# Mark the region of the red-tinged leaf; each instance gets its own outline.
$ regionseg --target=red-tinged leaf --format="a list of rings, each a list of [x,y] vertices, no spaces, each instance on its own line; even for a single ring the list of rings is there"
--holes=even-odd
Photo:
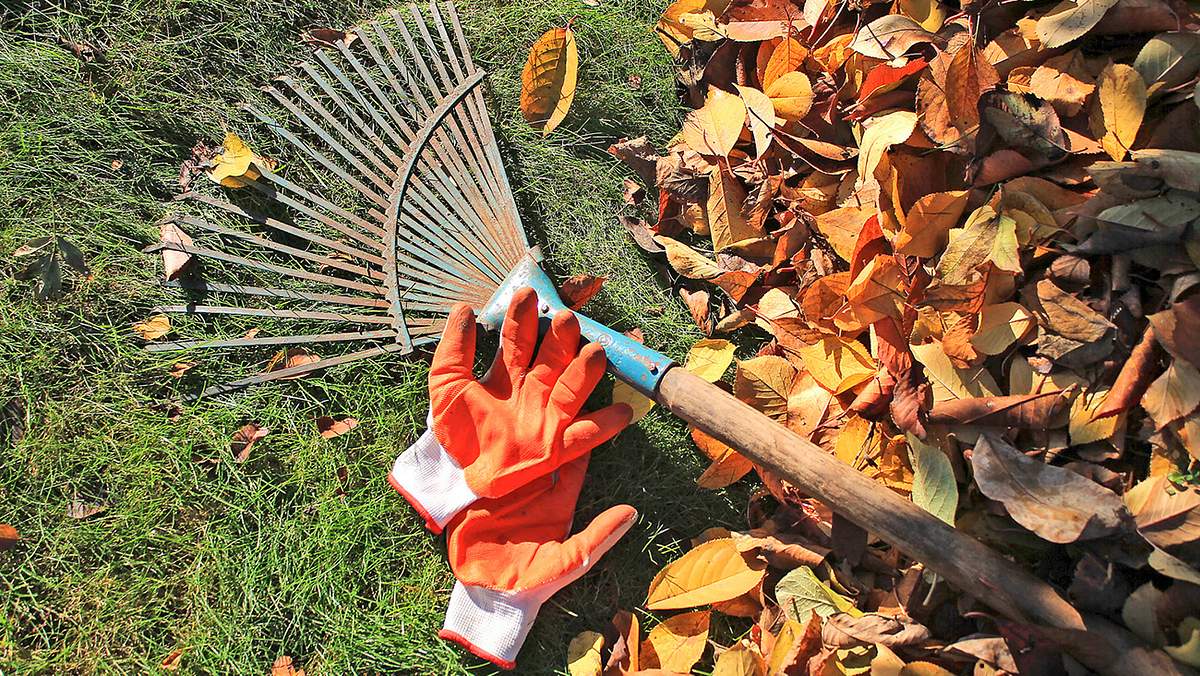
[[[578,311],[597,293],[599,292],[607,278],[584,274],[578,274],[563,281],[559,288],[560,296],[565,303],[573,310]]]
[[[244,463],[249,457],[250,452],[255,443],[269,434],[270,430],[253,423],[248,423],[235,432],[231,440],[230,449],[234,456],[235,462]]]
[[[184,649],[176,649],[165,657],[160,664],[161,668],[167,671],[176,671],[179,669],[184,652]]]
[[[1161,372],[1156,359],[1156,342],[1152,328],[1148,326],[1140,340],[1122,366],[1116,380],[1101,405],[1091,416],[1095,420],[1120,414],[1139,404],[1144,394]]]
[[[874,215],[867,219],[858,235],[857,241],[850,260],[850,276],[852,280],[858,277],[859,273],[877,256],[890,253],[890,246],[884,237],[880,226],[878,216]]]
[[[874,94],[887,92],[901,85],[907,78],[920,72],[927,68],[928,64],[923,58],[916,58],[902,66],[894,67],[887,64],[878,65],[869,71],[858,92],[858,101],[861,103]]]
[[[325,439],[330,439],[345,434],[359,425],[358,421],[351,417],[343,417],[340,419],[336,419],[330,416],[321,416],[316,419],[316,427],[321,437]]]
[[[879,421],[888,413],[895,392],[896,378],[885,368],[881,368],[876,375],[858,394],[850,405],[848,410],[868,420]]]
[[[357,34],[341,30],[319,27],[313,27],[302,32],[299,37],[303,43],[317,49],[334,47],[340,42],[348,46],[357,39]]]
[[[320,361],[320,356],[298,346],[277,352],[268,362],[263,372],[269,373],[294,368],[302,368]],[[311,371],[303,371],[280,378],[284,380],[290,380],[300,378],[306,375]]]
[[[933,423],[1010,427],[1037,430],[1049,429],[1054,423],[1065,424],[1066,419],[1056,420],[1069,406],[1073,392],[1069,389],[1024,395],[964,398],[937,402],[929,412],[928,419]]]

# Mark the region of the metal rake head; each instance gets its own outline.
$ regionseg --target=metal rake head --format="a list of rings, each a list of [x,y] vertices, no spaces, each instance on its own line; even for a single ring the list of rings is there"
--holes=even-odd
[[[318,331],[266,337],[191,339],[152,344],[149,350],[367,342],[355,351],[206,388],[201,397],[390,352],[408,352],[439,337],[449,306],[461,300],[483,309],[517,264],[537,253],[529,249],[502,162],[480,86],[486,73],[473,64],[453,3],[431,3],[424,13],[416,5],[351,30],[354,37],[315,53],[312,61],[299,63],[296,73],[263,88],[272,109],[247,104],[241,107],[284,141],[278,172],[260,161],[237,189],[192,190],[175,198],[188,210],[167,217],[195,242],[163,241],[146,251],[178,250],[205,261],[204,280],[195,275],[166,283],[204,297],[202,302],[160,306],[156,311],[202,315],[236,315],[292,321]],[[209,281],[209,275],[233,281]]]

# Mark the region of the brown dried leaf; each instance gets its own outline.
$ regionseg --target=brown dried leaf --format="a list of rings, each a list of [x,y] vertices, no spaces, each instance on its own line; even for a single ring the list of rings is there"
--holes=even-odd
[[[1069,389],[1024,395],[953,399],[936,403],[929,412],[928,419],[934,423],[1011,427],[1026,429],[1043,430],[1066,423],[1066,419],[1056,420],[1069,406],[1072,393]]]
[[[0,523],[0,551],[7,551],[12,549],[16,546],[20,539],[20,535],[16,528],[6,523]]]
[[[559,285],[559,293],[561,298],[570,309],[578,311],[601,289],[607,278],[585,274],[579,274],[568,278]]]
[[[1046,540],[1063,544],[1102,537],[1121,532],[1127,523],[1128,513],[1115,493],[1070,470],[1046,464],[1025,455],[999,437],[986,433],[980,436],[971,458],[977,484],[984,495],[1003,504],[1014,520]]]
[[[249,457],[250,452],[255,443],[269,434],[270,430],[253,423],[248,423],[235,432],[230,443],[230,450],[234,455],[235,462],[244,463]]]
[[[351,417],[343,417],[340,419],[336,419],[330,416],[320,416],[315,421],[317,429],[321,437],[325,439],[330,439],[345,434],[359,425],[358,421]]]
[[[531,47],[522,74],[522,85],[520,97],[521,112],[527,121],[546,136],[564,120],[575,95],[578,70],[578,53],[573,30],[568,27],[551,29],[542,35]]]

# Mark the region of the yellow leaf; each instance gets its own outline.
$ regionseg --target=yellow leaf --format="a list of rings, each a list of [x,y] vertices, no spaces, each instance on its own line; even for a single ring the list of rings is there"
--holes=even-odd
[[[753,589],[765,575],[765,565],[762,561],[744,556],[738,551],[734,539],[724,538],[705,542],[662,569],[651,582],[645,604],[648,610],[665,610],[687,608],[729,600]]]
[[[601,657],[601,651],[604,645],[604,639],[602,634],[592,631],[582,631],[570,641],[567,652],[568,672],[571,676],[600,676],[603,667]]]
[[[710,279],[719,276],[725,272],[711,260],[703,256],[685,244],[671,238],[659,235],[654,237],[655,241],[664,247],[669,264],[680,274],[691,279]]]
[[[702,11],[706,5],[705,0],[677,0],[664,11],[655,28],[655,32],[658,34],[664,45],[674,58],[678,56],[680,45],[690,41],[692,37],[692,29],[680,21],[683,15]]]
[[[1142,401],[1143,406],[1153,419],[1157,428],[1160,429],[1196,410],[1200,403],[1200,371],[1182,359],[1175,359],[1165,372],[1154,381],[1146,391]]]
[[[724,652],[718,657],[712,673],[713,676],[765,676],[765,662],[759,651],[746,640],[743,640]]]
[[[751,130],[755,145],[756,156],[761,157],[766,153],[772,139],[771,131],[780,121],[776,115],[773,102],[765,93],[752,87],[735,85],[747,109],[749,126]]]
[[[899,0],[897,7],[901,13],[919,23],[921,27],[930,32],[935,33],[940,30],[948,15],[946,7],[936,0]]]
[[[738,363],[735,377],[734,392],[737,397],[771,418],[781,421],[786,420],[787,410],[787,399],[797,370],[784,358],[768,354]]]
[[[1129,65],[1110,63],[1100,74],[1097,82],[1098,90],[1098,104],[1102,120],[1101,127],[1105,132],[1101,142],[1103,147],[1115,161],[1123,160],[1134,141],[1141,126],[1145,112],[1147,100],[1146,85],[1137,71]]]
[[[612,403],[624,403],[630,406],[633,412],[631,424],[640,420],[654,407],[655,402],[644,395],[625,382],[619,379],[614,381],[612,392]]]
[[[783,673],[793,657],[792,650],[804,635],[805,627],[800,623],[789,618],[785,618],[783,627],[780,631],[772,648],[767,666],[767,673],[772,674]]]
[[[793,71],[782,75],[771,83],[765,90],[766,95],[772,100],[776,114],[786,120],[800,120],[808,113],[812,106],[814,95],[809,77],[801,72]]]
[[[1189,616],[1180,623],[1177,632],[1181,645],[1177,646],[1164,646],[1164,650],[1176,660],[1190,666],[1200,668],[1200,619]]]
[[[670,672],[689,673],[694,665],[701,658],[706,646],[710,620],[710,611],[697,611],[670,617],[651,630],[641,648],[641,660],[639,667],[643,669],[659,668]]]
[[[210,179],[224,186],[232,188],[241,188],[247,185],[246,181],[258,178],[260,174],[254,165],[262,160],[252,152],[242,139],[235,134],[227,132],[223,142],[224,152],[215,156],[213,160],[213,167],[207,172]]]
[[[903,225],[895,240],[894,245],[897,251],[903,254],[927,258],[935,256],[945,248],[949,238],[949,230],[957,225],[969,201],[969,191],[961,190],[928,194],[918,199],[905,218]]]
[[[155,315],[146,320],[134,323],[132,327],[133,331],[145,340],[154,340],[162,337],[169,333],[171,329],[170,318],[166,315]]]
[[[715,87],[710,87],[704,106],[688,114],[683,124],[681,135],[685,143],[694,150],[704,155],[727,156],[736,144],[746,121],[746,106],[740,97]]]
[[[977,352],[987,355],[996,355],[1002,353],[1015,342],[1025,336],[1036,323],[1036,318],[1017,302],[1006,302],[983,307],[980,313],[978,326],[970,341]]]
[[[520,97],[520,109],[526,120],[534,127],[541,129],[543,136],[547,135],[563,121],[570,107],[575,94],[578,70],[578,52],[572,28],[567,27],[548,30],[531,47],[522,74],[522,87]]]
[[[1000,395],[999,388],[992,376],[981,366],[965,369],[956,368],[946,355],[940,343],[933,342],[923,345],[913,345],[911,349],[915,358],[925,366],[925,372],[930,381],[934,402],[956,399]]]
[[[742,211],[747,195],[739,179],[728,170],[719,166],[709,176],[709,190],[706,208],[714,251],[719,251],[742,241],[761,237],[766,233],[748,222]]]
[[[774,82],[786,74],[796,71],[808,55],[809,51],[806,47],[793,37],[789,36],[779,42],[774,49],[763,72],[762,83],[763,88],[769,90]]]
[[[872,378],[877,370],[873,360],[863,345],[859,342],[831,336],[824,338],[812,345],[802,348],[798,351],[806,369],[821,386],[837,394],[850,390]]]
[[[721,379],[734,357],[735,346],[730,341],[722,339],[701,339],[690,348],[685,360],[684,366],[686,370],[710,382],[715,382]]]
[[[890,146],[903,143],[912,135],[917,123],[917,113],[906,111],[897,111],[872,118],[862,137],[858,159],[858,181],[865,186],[875,184],[874,170]]]
[[[1108,389],[1102,390],[1084,390],[1072,401],[1068,429],[1070,444],[1074,446],[1112,438],[1124,421],[1124,414],[1094,419],[1094,415],[1100,408],[1108,394]]]

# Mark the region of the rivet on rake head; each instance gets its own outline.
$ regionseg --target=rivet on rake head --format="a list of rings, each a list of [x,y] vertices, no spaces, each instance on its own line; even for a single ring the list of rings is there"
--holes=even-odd
[[[656,363],[651,363],[649,366],[649,371],[653,374],[657,373],[659,369],[658,364]]]

